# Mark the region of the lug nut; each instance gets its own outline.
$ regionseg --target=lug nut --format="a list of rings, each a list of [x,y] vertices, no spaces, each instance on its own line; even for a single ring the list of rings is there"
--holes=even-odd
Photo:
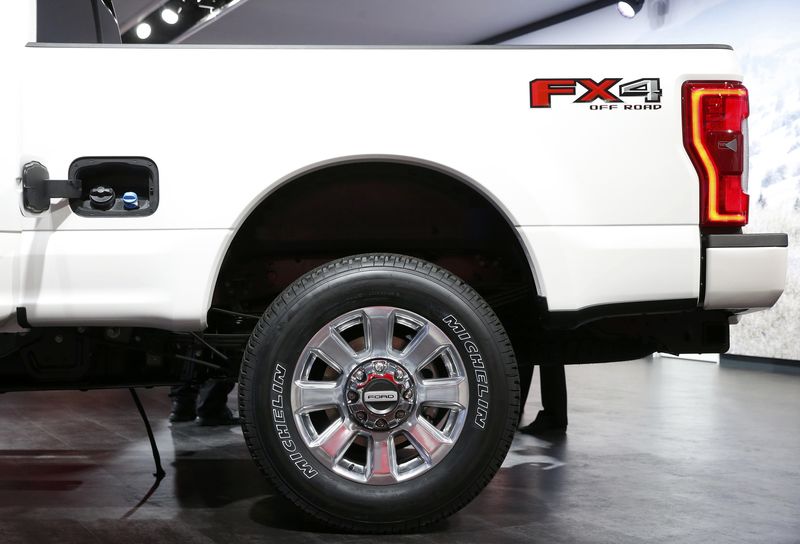
[[[376,372],[383,372],[385,369],[385,363],[381,361],[380,361],[375,364],[375,368]]]
[[[403,398],[406,400],[411,400],[413,397],[413,390],[409,388],[410,389],[405,390],[403,394]]]
[[[404,418],[406,414],[405,411],[401,410],[397,410],[395,413],[395,417],[398,419],[400,419]]]
[[[363,370],[358,370],[354,376],[355,380],[359,382],[363,382],[365,380],[366,376],[366,375]]]
[[[350,402],[354,402],[357,400],[358,396],[356,392],[354,391],[348,391],[347,396],[347,397]]]
[[[397,380],[402,380],[405,376],[405,374],[400,368],[396,369],[394,375]]]
[[[375,426],[380,429],[385,428],[387,424],[387,422],[383,419],[379,419],[375,422]]]
[[[362,411],[358,411],[356,414],[357,419],[361,421],[364,421],[367,417],[367,416],[366,412]]]

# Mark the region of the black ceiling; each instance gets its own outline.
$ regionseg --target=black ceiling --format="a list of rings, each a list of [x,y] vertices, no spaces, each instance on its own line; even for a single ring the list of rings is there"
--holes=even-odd
[[[239,4],[181,39],[184,43],[207,44],[352,44],[455,45],[477,43],[502,34],[597,2],[581,0],[241,0]],[[142,15],[162,5],[165,0],[115,0],[122,30],[132,27]]]

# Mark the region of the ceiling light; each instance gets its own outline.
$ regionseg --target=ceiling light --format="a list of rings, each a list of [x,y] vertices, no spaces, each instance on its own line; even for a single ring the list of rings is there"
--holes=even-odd
[[[642,8],[644,4],[644,0],[628,0],[626,1],[621,1],[617,3],[617,8],[620,14],[624,17],[629,18],[633,18]]]
[[[146,23],[140,23],[136,28],[136,34],[139,39],[144,40],[148,39],[152,32],[152,28],[150,24]]]
[[[161,11],[161,17],[164,22],[170,25],[173,25],[177,23],[179,19],[179,14],[174,10],[170,8],[166,8]]]

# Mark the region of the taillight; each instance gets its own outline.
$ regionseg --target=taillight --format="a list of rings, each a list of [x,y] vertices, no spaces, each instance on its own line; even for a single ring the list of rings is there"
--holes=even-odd
[[[701,206],[700,225],[705,226],[743,226],[748,222],[749,197],[743,184],[746,179],[746,119],[749,113],[748,96],[747,90],[741,83],[716,81],[703,82],[691,81],[683,84],[683,115],[684,145],[699,175]]]

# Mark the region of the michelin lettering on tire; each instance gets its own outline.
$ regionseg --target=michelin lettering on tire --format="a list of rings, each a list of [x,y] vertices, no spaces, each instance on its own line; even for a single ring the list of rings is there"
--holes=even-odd
[[[274,428],[283,448],[287,453],[289,459],[306,478],[311,479],[317,475],[319,472],[310,465],[299,451],[286,423],[286,414],[284,404],[284,385],[286,370],[281,363],[277,363],[273,375],[271,390],[273,394],[271,402]]]
[[[488,377],[486,373],[483,358],[478,347],[472,340],[472,336],[460,322],[453,315],[448,315],[443,318],[443,322],[454,332],[463,343],[464,349],[468,353],[475,375],[477,391],[477,406],[476,415],[473,422],[479,428],[484,429],[488,418],[489,402],[489,386]]]

